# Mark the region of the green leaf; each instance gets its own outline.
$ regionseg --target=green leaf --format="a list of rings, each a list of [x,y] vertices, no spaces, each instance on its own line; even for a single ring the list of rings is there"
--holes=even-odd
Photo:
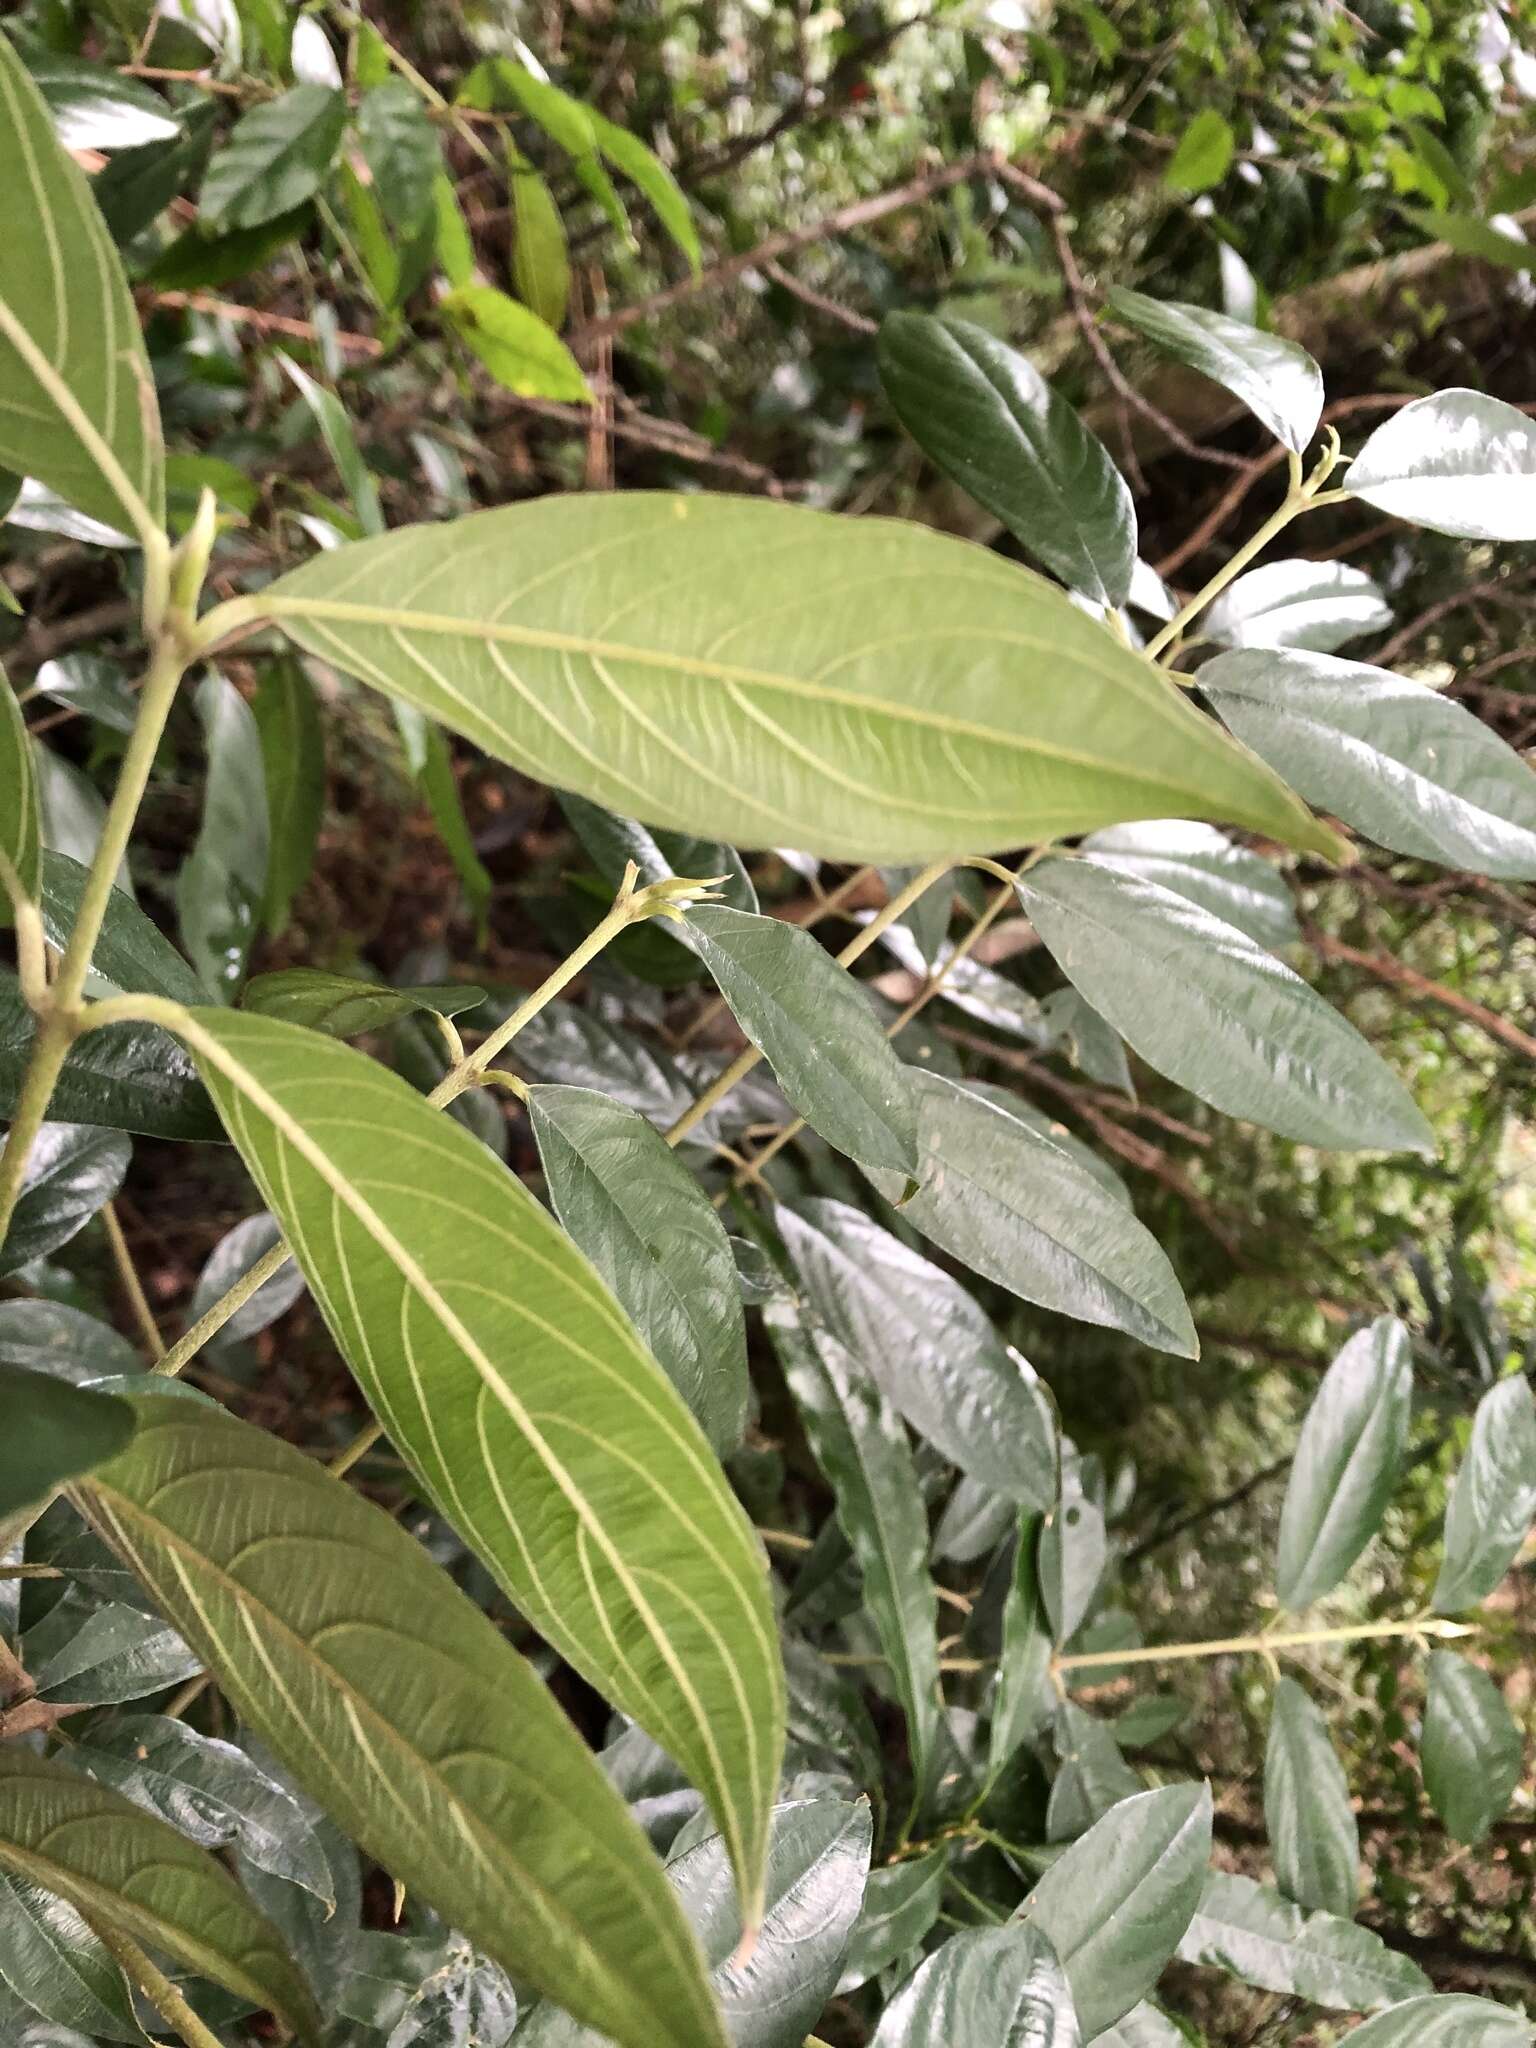
[[[1005,976],[968,955],[956,956],[956,949],[947,937],[941,940],[931,960],[926,957],[911,930],[899,920],[880,935],[880,942],[921,989],[933,972],[943,976],[937,999],[995,1029],[1020,1038],[1042,1050],[1051,1043],[1052,1033],[1042,1002]]]
[[[416,705],[527,774],[650,822],[747,845],[792,846],[828,857],[909,862],[964,850],[1007,848],[1136,816],[1214,815],[1322,852],[1336,844],[1276,780],[1188,705],[1170,682],[1039,578],[970,545],[916,527],[732,497],[629,493],[568,496],[471,515],[446,527],[414,527],[320,556],[266,588],[251,605],[321,657]]]
[[[363,1849],[489,1955],[632,2048],[722,2048],[695,1946],[644,1842],[582,1742],[529,1667],[405,1532],[299,1451],[219,1412],[149,1394],[133,1401],[141,1419],[135,1445],[79,1491],[80,1504],[207,1661],[236,1710]]]
[[[26,68],[52,116],[58,139],[69,152],[114,151],[174,137],[179,132],[168,103],[150,88],[103,65],[73,58],[28,37],[21,46]]]
[[[1236,319],[1184,303],[1160,300],[1114,285],[1106,297],[1112,315],[1149,337],[1161,350],[1230,391],[1286,446],[1298,455],[1304,454],[1316,431],[1323,402],[1322,374],[1310,356],[1295,344]]]
[[[151,994],[186,1003],[206,1003],[208,992],[187,963],[132,899],[114,888],[92,956],[90,969],[114,990]],[[65,855],[50,851],[43,855],[39,903],[48,942],[63,951],[73,933],[88,878],[87,868]]]
[[[0,1519],[47,1498],[61,1483],[92,1468],[122,1448],[133,1431],[133,1415],[127,1404],[115,1397],[79,1388],[67,1380],[0,1362]]]
[[[1299,1905],[1350,1919],[1355,1911],[1359,1892],[1359,1845],[1357,1825],[1346,1778],[1322,1714],[1300,1684],[1284,1676],[1276,1683],[1265,1759],[1264,1814],[1279,1889]]]
[[[272,1928],[213,1857],[118,1795],[64,1768],[9,1745],[0,1750],[0,1868],[64,1899],[82,1913],[170,1955],[180,1963],[283,2019],[307,2044],[318,2041],[319,2023],[310,1997]]]
[[[1202,629],[1209,638],[1240,648],[1294,648],[1327,653],[1356,638],[1389,628],[1393,614],[1376,582],[1364,571],[1347,563],[1283,560],[1266,564],[1237,578],[1207,611]]]
[[[475,255],[473,243],[452,182],[445,173],[440,172],[434,180],[435,240],[437,259],[450,286],[457,289],[471,283],[475,275]]]
[[[178,1022],[224,1118],[374,1410],[426,1490],[553,1647],[668,1749],[704,1789],[731,1843],[751,1917],[782,1736],[782,1681],[759,1546],[695,1423],[585,1259],[522,1186],[466,1131],[357,1051],[302,1028],[239,1012],[200,1010]]]
[[[1536,2027],[1513,2009],[1465,1993],[1418,1996],[1375,2016],[1347,2036],[1351,2048],[1528,2048],[1536,2038]]]
[[[1407,1329],[1393,1317],[1382,1317],[1350,1339],[1329,1368],[1310,1407],[1298,1439],[1282,1511],[1276,1561],[1276,1588],[1281,1607],[1294,1610],[1310,1605],[1339,1583],[1376,1531],[1394,1487],[1406,1442],[1412,1394],[1411,1348]]]
[[[147,1025],[127,1024],[98,1029],[75,1041],[49,1103],[52,1114],[63,1121],[174,1139],[218,1139],[222,1130],[190,1060],[163,1029]],[[35,1019],[21,995],[15,976],[0,970],[0,1118],[14,1117],[35,1032]]]
[[[1144,2001],[1139,2003],[1112,2028],[1096,2036],[1092,2048],[1186,2048],[1188,2038],[1183,2030],[1162,2014],[1159,2009]]]
[[[1069,1701],[1061,1702],[1054,1717],[1053,1737],[1059,1766],[1051,1788],[1046,1820],[1047,1838],[1053,1843],[1078,1837],[1122,1800],[1143,1790],[1142,1781],[1125,1760],[1111,1726]]]
[[[1177,1728],[1190,1716],[1189,1703],[1174,1694],[1154,1693],[1138,1697],[1116,1717],[1113,1724],[1116,1740],[1125,1748],[1149,1747]]]
[[[1044,1018],[1052,1032],[1055,1045],[1065,1049],[1070,1060],[1091,1080],[1125,1095],[1133,1103],[1137,1097],[1123,1040],[1076,990],[1069,986],[1053,992],[1041,1005]]]
[[[129,1342],[108,1324],[68,1304],[44,1300],[17,1300],[0,1303],[0,1364],[53,1375],[80,1385],[101,1377],[130,1374],[140,1369],[140,1360]]]
[[[24,1880],[0,1873],[0,1978],[23,2003],[62,2029],[88,2029],[91,2035],[143,2045],[146,2038],[134,2015],[130,1991],[112,1955],[73,1905]],[[84,2048],[78,2033],[49,2042],[30,2029],[19,2048]]]
[[[1459,253],[1518,272],[1529,271],[1536,263],[1536,249],[1526,240],[1474,214],[1433,209],[1405,209],[1405,217],[1430,241],[1443,241]],[[1425,140],[1433,140],[1425,130]]]
[[[200,1272],[184,1319],[189,1329],[216,1305],[281,1239],[275,1221],[264,1212],[247,1218],[229,1230],[214,1248]],[[291,1261],[272,1274],[221,1327],[208,1348],[215,1350],[240,1343],[274,1323],[305,1291],[303,1276]]]
[[[627,863],[634,862],[641,885],[676,877],[719,878],[717,893],[734,908],[755,913],[760,908],[756,890],[738,851],[722,842],[702,840],[665,830],[655,832],[631,819],[618,816],[582,798],[564,794],[560,803],[585,852],[615,891],[621,886]],[[692,945],[693,937],[686,921],[657,920],[658,925],[682,944]]]
[[[1468,1844],[1479,1842],[1504,1814],[1523,1770],[1523,1740],[1498,1687],[1484,1670],[1453,1651],[1438,1650],[1431,1653],[1421,1741],[1421,1759],[1425,1785],[1433,1805],[1453,1837]]]
[[[733,2048],[799,2048],[831,1995],[859,1907],[870,1857],[871,1825],[868,1805],[829,1798],[784,1802],[774,1807],[768,1854],[766,1908],[762,1928],[749,1956],[742,1953],[742,1919],[731,1884],[729,1858],[721,1837],[713,1834],[673,1852],[666,1871],[702,1943],[712,1989]],[[542,2005],[518,2028],[517,2048],[604,2048],[604,2042],[551,2008]]]
[[[224,146],[213,156],[199,193],[200,225],[208,232],[259,228],[308,203],[320,190],[343,138],[348,114],[345,95],[325,85],[301,84],[273,99],[261,102],[242,114]]]
[[[1343,489],[1379,510],[1437,532],[1475,539],[1518,541],[1536,539],[1536,425],[1513,405],[1478,392],[1457,388],[1410,402],[1374,431],[1344,476]]]
[[[137,1606],[114,1602],[99,1605],[71,1588],[22,1639],[22,1653],[37,1686],[38,1696],[52,1702],[101,1707],[138,1699],[181,1683],[201,1669],[201,1660],[175,1630]]]
[[[1066,1973],[1084,2035],[1088,2041],[1120,2019],[1149,1992],[1184,1935],[1200,1899],[1211,1842],[1211,1800],[1208,1785],[1173,1785],[1125,1799],[1064,1851],[1039,1880],[1019,1911],[1019,1918],[1040,1928],[1051,1943]]]
[[[585,110],[600,152],[645,195],[660,223],[697,275],[702,262],[697,230],[687,196],[662,161],[637,137],[588,106]]]
[[[115,242],[122,247],[141,235],[202,172],[216,124],[218,104],[211,95],[207,101],[179,111],[174,139],[119,151],[91,180],[91,194]]]
[[[119,1190],[129,1162],[131,1147],[122,1136],[64,1122],[45,1122],[30,1149],[21,1193],[5,1236],[0,1242],[0,1275],[14,1271],[68,1243]]]
[[[1043,861],[1018,883],[1019,895],[1036,929],[1069,980],[1150,1065],[1216,1108],[1306,1143],[1330,1148],[1435,1151],[1434,1135],[1400,1082],[1359,1033],[1295,973],[1238,930],[1173,891],[1087,857]]]
[[[1035,1925],[1015,1924],[1001,1927],[968,1930],[948,1937],[905,1983],[883,2013],[870,2048],[936,2048],[941,2042],[959,2048],[1077,2048],[1083,2038],[1063,1968],[1046,1936]]]
[[[548,185],[535,167],[509,139],[507,145],[508,179],[513,221],[512,274],[517,294],[535,316],[556,333],[565,322],[570,290],[570,268],[565,227]]]
[[[724,1456],[740,1445],[747,1421],[748,1388],[745,1328],[731,1248],[719,1216],[693,1176],[643,1116],[593,1089],[541,1086],[530,1089],[527,1106],[555,1212],[576,1244],[589,1257],[692,1412],[716,1452]]]
[[[1095,604],[1117,607],[1127,600],[1137,555],[1137,522],[1131,494],[1104,447],[1025,357],[971,322],[913,312],[889,314],[879,330],[878,355],[882,383],[897,418],[939,468],[994,514],[1038,561]]]
[[[1107,1542],[1103,1515],[1099,1507],[1078,1488],[1068,1486],[1042,1525],[1039,1542],[1038,1567],[1042,1597],[1053,1640],[1059,1645],[1071,1638],[1083,1623],[1102,1576],[1107,1557]]]
[[[836,1991],[840,1997],[885,1971],[922,1943],[935,1925],[942,1900],[947,1864],[947,1851],[941,1847],[871,1871],[864,1889],[862,1904],[844,1956]]]
[[[1185,1301],[1164,1252],[1123,1203],[1065,1149],[1012,1114],[937,1074],[919,1074],[915,1082],[919,1106],[920,1186],[901,1214],[942,1249],[1021,1298],[1087,1322],[1125,1330],[1139,1340],[1182,1356],[1197,1356],[1199,1347]],[[881,1190],[897,1201],[905,1190],[887,1175]]]
[[[195,703],[204,734],[208,762],[199,835],[177,878],[176,892],[179,928],[184,946],[207,988],[224,1000],[231,1000],[244,977],[265,889],[270,836],[260,736],[251,710],[235,687],[217,671],[210,671],[196,688]]]
[[[34,899],[38,889],[41,866],[40,812],[36,774],[24,716],[4,672],[0,669],[0,854],[8,860],[23,891]],[[10,893],[0,885],[0,928],[12,923],[12,907]]]
[[[831,1200],[805,1199],[776,1208],[774,1222],[790,1256],[808,1308],[913,1427],[955,1464],[1007,1498],[1044,1509],[1056,1498],[1056,1431],[1053,1407],[1036,1374],[1023,1358],[1005,1345],[975,1302],[950,1276],[849,1205]]]
[[[266,664],[252,704],[261,749],[270,831],[267,877],[261,910],[262,923],[270,936],[278,936],[287,925],[292,901],[311,874],[325,805],[326,771],[324,727],[315,693],[300,661],[285,658]]]
[[[937,1599],[927,1563],[928,1531],[921,1490],[903,1424],[893,1408],[834,1337],[799,1316],[791,1304],[776,1299],[762,1312],[813,1453],[833,1492],[838,1521],[861,1570],[865,1596],[907,1724],[914,1774],[921,1792],[930,1789],[939,1758],[942,1718],[936,1625]]]
[[[1003,1605],[1002,1628],[989,1743],[989,1768],[995,1776],[1020,1744],[1035,1737],[1050,1719],[1056,1698],[1049,1673],[1053,1642],[1044,1616],[1038,1569],[1039,1516],[1026,1514],[1020,1518],[1009,1587]]]
[[[190,290],[223,286],[258,270],[280,249],[298,238],[311,223],[313,209],[306,204],[253,227],[210,236],[194,225],[166,249],[149,268],[144,281],[160,288]]]
[[[78,654],[42,664],[35,681],[36,690],[57,704],[80,712],[111,730],[126,736],[132,732],[138,713],[138,698],[129,683],[128,673],[121,663],[98,655]]]
[[[376,483],[364,460],[350,416],[337,394],[308,375],[298,364],[279,350],[275,360],[293,384],[321,434],[365,532],[377,534],[384,530],[384,519]]]
[[[1508,880],[1536,879],[1536,776],[1520,757],[1461,704],[1423,684],[1371,666],[1317,655],[1246,653],[1219,656],[1199,670],[1198,685],[1233,732],[1305,795],[1394,852]]]
[[[1158,820],[1117,827],[1094,833],[1082,842],[1081,851],[1118,871],[1157,884],[1189,900],[1271,950],[1280,950],[1300,938],[1292,897],[1283,877],[1271,862],[1238,845],[1210,826],[1179,820]]]
[[[1433,1603],[1436,1611],[1449,1612],[1476,1605],[1494,1590],[1523,1546],[1536,1512],[1536,1401],[1525,1378],[1513,1375],[1498,1382],[1479,1402],[1467,1451],[1453,1484],[1445,1522],[1445,1553],[1435,1585]]]
[[[1231,166],[1235,148],[1235,139],[1229,122],[1215,107],[1206,107],[1197,112],[1184,131],[1163,173],[1164,184],[1173,190],[1193,194],[1209,190],[1222,182]]]
[[[240,1748],[189,1729],[182,1722],[158,1715],[130,1715],[93,1723],[68,1751],[70,1764],[171,1824],[204,1849],[236,1846],[245,1858],[269,1874],[304,1887],[327,1906],[335,1907],[334,1886],[326,1859],[298,1803]]]
[[[448,742],[440,728],[428,724],[424,737],[424,750],[417,772],[440,837],[449,855],[479,929],[479,943],[484,946],[493,883],[479,858],[464,810]],[[396,703],[397,715],[407,709]]]
[[[628,236],[627,215],[598,157],[599,143],[592,110],[522,64],[505,58],[489,58],[465,79],[459,95],[461,101],[480,105],[511,104],[517,106],[572,158],[572,166],[582,184],[598,203],[613,227],[622,235]]]
[[[528,307],[487,285],[463,284],[439,302],[441,315],[497,382],[518,395],[589,404],[591,393],[580,365],[552,328]]]
[[[88,516],[143,538],[163,518],[162,443],[154,383],[122,269],[82,172],[56,139],[48,110],[7,37],[0,35],[0,190],[12,195],[7,233],[0,242],[0,466],[37,480]]]
[[[884,1035],[865,991],[807,931],[778,919],[739,911],[722,904],[699,904],[688,911],[686,920],[700,956],[748,1038],[762,1051],[791,1104],[827,1142],[865,1166],[912,1174],[917,1170],[916,1115],[907,1070]]]
[[[395,233],[407,241],[424,225],[432,213],[434,181],[442,166],[435,127],[416,88],[401,77],[393,76],[363,92],[357,111],[358,132],[378,202]]]
[[[467,984],[421,987],[395,987],[322,970],[295,967],[256,976],[241,990],[241,1008],[343,1039],[383,1029],[403,1017],[425,1012],[451,1018],[478,1006],[486,997],[483,989]]]
[[[1422,1992],[1429,1980],[1413,1961],[1388,1947],[1374,1932],[1325,1911],[1305,1912],[1276,1892],[1241,1875],[1215,1871],[1208,1876],[1194,1916],[1177,1950],[1183,1961],[1220,1969],[1251,1985],[1336,2010],[1372,2011]]]

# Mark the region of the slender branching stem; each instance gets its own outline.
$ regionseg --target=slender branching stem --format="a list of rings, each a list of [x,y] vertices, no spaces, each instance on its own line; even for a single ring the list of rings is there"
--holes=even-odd
[[[120,1283],[137,1327],[154,1362],[165,1357],[166,1348],[147,1297],[113,1203],[108,1201],[101,1213],[103,1225]]]
[[[253,1264],[211,1308],[159,1357],[153,1369],[158,1374],[174,1377],[287,1262],[290,1255],[286,1246],[279,1242]]]
[[[1345,1625],[1289,1631],[1272,1631],[1214,1640],[1055,1656],[1052,1669],[1058,1671],[1251,1654],[1272,1658],[1277,1651],[1322,1645],[1391,1638],[1428,1638],[1452,1640],[1477,1634],[1475,1626],[1422,1615],[1407,1620]]]
[[[120,1967],[188,2048],[222,2048],[218,2038],[193,2010],[177,1987],[164,1975],[139,1946],[106,1919],[85,1916],[93,1931],[112,1955]]]

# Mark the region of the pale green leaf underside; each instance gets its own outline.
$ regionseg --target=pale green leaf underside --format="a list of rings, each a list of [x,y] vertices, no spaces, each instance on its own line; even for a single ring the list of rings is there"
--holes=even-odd
[[[280,1440],[203,1406],[147,1394],[133,1400],[141,1421],[133,1446],[79,1490],[79,1503],[214,1670],[231,1703],[355,1840],[488,1953],[633,2048],[719,2048],[699,1954],[651,1852],[576,1733],[524,1661],[396,1523]]]
[[[0,670],[0,852],[9,862],[27,895],[36,898],[41,865],[39,799],[36,774],[23,714],[4,673]],[[0,889],[0,927],[11,921],[10,897]]]
[[[1359,1848],[1357,1824],[1346,1779],[1321,1712],[1297,1681],[1282,1677],[1275,1689],[1265,1762],[1264,1812],[1276,1877],[1281,1891],[1300,1906],[1348,1918],[1354,1912],[1359,1890]]]
[[[980,549],[910,524],[834,516],[757,500],[634,493],[541,501],[472,515],[447,527],[412,527],[319,557],[263,591],[258,608],[306,648],[421,709],[526,773],[645,821],[748,845],[793,846],[828,857],[899,862],[1017,844],[1128,819],[1182,814],[1226,819],[1325,853],[1335,842],[1269,771],[1196,712],[1162,676],[1041,579]]]
[[[38,480],[81,511],[115,528],[142,532],[145,511],[157,525],[163,518],[162,446],[154,386],[122,268],[83,174],[56,139],[50,114],[9,40],[0,34],[0,191],[6,195],[6,231],[0,239],[0,465]]]
[[[304,1984],[283,1949],[276,1931],[212,1856],[117,1793],[12,1744],[0,1749],[0,1867],[67,1900],[83,1913],[173,1956],[187,1967],[285,2019],[308,2043],[318,2039],[318,2018]]]
[[[496,1573],[511,1597],[562,1655],[669,1750],[705,1791],[730,1842],[751,1918],[783,1736],[782,1678],[761,1551],[698,1427],[586,1259],[514,1177],[457,1123],[433,1110],[407,1084],[341,1043],[266,1017],[202,1010],[172,1020],[194,1054],[217,1105],[373,1408],[431,1496]]]
[[[1184,1961],[1221,1969],[1255,1986],[1338,2010],[1374,2010],[1424,1991],[1429,1981],[1411,1959],[1389,1948],[1375,1932],[1326,1911],[1304,1912],[1271,1889],[1240,1875],[1212,1871],[1178,1952]]]

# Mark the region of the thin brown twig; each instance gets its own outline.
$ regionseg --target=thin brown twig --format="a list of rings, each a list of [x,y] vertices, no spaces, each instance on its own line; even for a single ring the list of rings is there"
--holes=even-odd
[[[805,284],[776,261],[767,261],[762,266],[764,273],[782,288],[808,307],[860,334],[873,335],[879,332],[879,323],[842,305]]]
[[[160,307],[195,311],[253,327],[262,333],[277,334],[311,343],[319,343],[319,332],[313,322],[232,302],[202,291],[155,290],[146,294],[153,304]],[[338,331],[329,337],[341,352],[372,358],[382,355],[384,346],[377,338],[349,331]]]
[[[1528,1060],[1536,1061],[1536,1038],[1482,1005],[1390,956],[1365,952],[1310,926],[1304,933],[1309,944],[1325,959],[1356,967],[1381,982],[1432,1003],[1479,1027],[1484,1033]]]

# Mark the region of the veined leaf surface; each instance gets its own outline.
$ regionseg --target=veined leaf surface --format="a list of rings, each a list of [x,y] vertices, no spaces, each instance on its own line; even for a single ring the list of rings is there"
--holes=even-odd
[[[1346,1918],[1353,1916],[1359,1891],[1359,1834],[1347,1782],[1321,1711],[1297,1681],[1282,1677],[1276,1686],[1265,1759],[1264,1812],[1279,1889],[1301,1906]]]
[[[30,742],[22,712],[4,673],[0,670],[0,852],[9,861],[23,889],[35,898],[40,872],[40,817],[37,783]],[[11,900],[9,894],[0,888],[0,928],[11,922]]]
[[[1035,1925],[1016,1923],[1001,1927],[968,1929],[945,1940],[903,1985],[882,2016],[871,2048],[936,2048],[939,2043],[975,2048],[1077,2048],[1083,2038],[1063,1969],[1045,1935]]]
[[[250,601],[306,648],[421,709],[525,772],[647,822],[749,845],[790,846],[829,857],[901,862],[1021,843],[1128,819],[1183,814],[1226,819],[1324,853],[1336,842],[1270,772],[1200,717],[1162,675],[1040,578],[972,546],[909,524],[833,515],[756,500],[629,493],[558,499],[475,514],[448,527],[414,526],[315,558]]]
[[[158,526],[164,511],[162,444],[155,390],[136,315],[116,253],[81,170],[56,139],[48,109],[7,36],[0,36],[0,192],[7,194],[6,233],[0,240],[0,465],[37,480],[93,519],[142,535],[146,516]]]
[[[1536,1400],[1524,1375],[1512,1375],[1497,1382],[1479,1402],[1467,1451],[1455,1479],[1446,1513],[1444,1557],[1434,1590],[1434,1607],[1444,1613],[1475,1604],[1492,1592],[1522,1548],[1536,1512]]]
[[[62,1897],[81,1912],[171,1955],[189,1968],[284,2019],[308,2044],[317,2041],[320,2025],[309,1994],[274,1930],[215,1858],[113,1791],[9,1743],[0,1752],[0,1868]]]
[[[299,1781],[372,1856],[487,1952],[631,2048],[724,2048],[703,1980],[702,1958],[640,1833],[550,1694],[491,1624],[391,1519],[277,1438],[205,1406],[150,1393],[133,1397],[140,1424],[133,1445],[72,1496],[207,1660],[232,1703]],[[142,1827],[170,1832],[119,1800]],[[118,1798],[83,1779],[81,1787],[99,1800]]]
[[[1249,1984],[1339,2010],[1374,2010],[1424,1991],[1428,1981],[1414,1961],[1389,1947],[1375,1932],[1326,1911],[1305,1912],[1269,1888],[1237,1874],[1216,1870],[1208,1875],[1196,1912],[1177,1950],[1183,1961],[1221,1968]]]
[[[751,1922],[756,1910],[767,1812],[776,1784],[783,1729],[782,1678],[761,1551],[697,1425],[585,1258],[527,1192],[463,1127],[429,1107],[405,1082],[341,1043],[270,1018],[203,1009],[164,1017],[181,1033],[373,1408],[427,1491],[554,1647],[673,1754],[708,1795],[732,1850]]]

